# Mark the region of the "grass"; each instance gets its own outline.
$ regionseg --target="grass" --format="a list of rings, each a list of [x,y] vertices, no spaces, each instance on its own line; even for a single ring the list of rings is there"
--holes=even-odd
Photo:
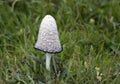
[[[58,26],[58,30],[60,35],[61,44],[63,45],[63,50],[60,54],[55,54],[55,57],[58,57],[60,61],[59,60],[60,67],[62,71],[59,75],[58,72],[55,81],[54,79],[55,73],[53,69],[49,76],[53,79],[48,80],[54,84],[120,84],[120,20],[120,1],[118,0],[68,0],[61,0],[57,1],[51,0],[22,0],[18,1],[12,6],[13,2],[8,0],[3,1],[1,0],[0,3],[0,84],[43,84],[46,80],[48,73],[45,68],[45,63],[36,62],[31,56],[34,56],[41,59],[45,57],[43,52],[36,50],[33,48],[35,44],[37,37],[40,22],[43,17],[47,14],[51,14],[56,20]]]

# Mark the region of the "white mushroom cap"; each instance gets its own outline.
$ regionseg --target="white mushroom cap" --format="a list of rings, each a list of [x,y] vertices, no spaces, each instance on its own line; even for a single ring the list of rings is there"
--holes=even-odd
[[[62,49],[59,39],[57,28],[56,22],[54,18],[50,15],[46,15],[43,19],[40,25],[40,29],[39,30],[37,42],[36,41],[35,48],[43,51],[45,52],[52,53],[54,53],[61,52],[62,50]]]

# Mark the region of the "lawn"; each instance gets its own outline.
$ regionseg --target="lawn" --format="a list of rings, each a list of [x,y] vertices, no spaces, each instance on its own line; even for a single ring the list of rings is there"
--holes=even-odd
[[[120,0],[12,0],[0,0],[0,84],[43,84],[47,83],[56,84],[119,84],[120,82]],[[51,72],[47,71],[45,67],[45,53],[41,51],[34,49],[34,46],[37,40],[38,33],[40,24],[43,17],[48,14],[52,15],[55,18],[58,28],[59,35],[61,43],[63,47],[63,51],[54,55],[55,61],[56,63],[57,73],[54,66],[53,59],[51,62]]]

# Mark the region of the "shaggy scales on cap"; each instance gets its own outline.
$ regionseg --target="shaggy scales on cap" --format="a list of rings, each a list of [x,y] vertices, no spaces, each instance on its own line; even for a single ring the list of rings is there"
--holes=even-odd
[[[40,25],[40,27],[37,41],[35,45],[35,48],[39,49],[45,52],[51,53],[55,53],[63,51],[62,50],[62,49],[59,39],[57,28],[56,22],[54,18],[50,15],[46,15],[43,19]]]

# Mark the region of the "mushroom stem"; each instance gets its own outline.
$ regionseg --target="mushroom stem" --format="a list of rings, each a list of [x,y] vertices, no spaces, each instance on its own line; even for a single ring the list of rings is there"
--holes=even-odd
[[[49,72],[50,70],[50,62],[52,55],[53,54],[46,53],[46,68]]]

